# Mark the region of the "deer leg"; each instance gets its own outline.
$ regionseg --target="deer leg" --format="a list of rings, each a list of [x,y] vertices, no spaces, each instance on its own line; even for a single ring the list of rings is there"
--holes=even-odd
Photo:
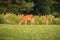
[[[27,23],[27,21],[25,21],[25,26]]]
[[[23,21],[21,21],[20,20],[19,25],[21,25]]]
[[[31,21],[31,25],[34,25],[34,18],[31,20],[29,21]]]

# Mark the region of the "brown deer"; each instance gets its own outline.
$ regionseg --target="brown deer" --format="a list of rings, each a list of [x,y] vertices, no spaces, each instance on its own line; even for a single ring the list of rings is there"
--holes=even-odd
[[[23,16],[21,20],[20,22],[19,20],[19,25],[20,25],[24,22],[26,26],[28,19],[31,23],[32,26],[34,23],[34,18],[32,14],[28,14],[28,15]]]

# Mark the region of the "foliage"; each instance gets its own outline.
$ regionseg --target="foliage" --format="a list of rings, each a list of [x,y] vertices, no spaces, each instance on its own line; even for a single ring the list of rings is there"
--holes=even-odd
[[[20,20],[21,19],[23,15],[18,15],[18,16],[12,13],[13,14],[7,13],[8,14],[4,15],[4,22],[8,24],[18,24],[18,20],[19,22]]]
[[[7,12],[11,12],[15,13],[22,12],[22,11],[28,9],[26,8],[31,9],[34,5],[34,3],[32,2],[28,3],[30,2],[25,2],[25,0],[4,0],[2,1],[0,0],[0,5],[1,3],[0,7],[1,11],[0,10],[0,14],[2,10],[4,13]],[[6,8],[4,10],[3,6],[4,7]],[[29,7],[29,5],[30,5],[30,6]],[[3,8],[3,11],[2,9]]]
[[[35,25],[38,24],[36,25],[42,24],[42,18],[41,18],[38,16],[33,17],[36,19],[34,19],[35,21]]]
[[[26,14],[26,13],[23,12],[26,11],[29,12],[30,11],[30,13],[33,13],[37,15],[47,15],[50,14],[53,15],[53,13],[56,14],[55,12],[57,12],[59,14],[55,16],[60,17],[59,15],[60,15],[60,1],[59,0],[0,0],[0,15],[1,13],[6,13],[6,12],[13,12],[14,14],[21,14],[22,13],[22,14]],[[27,14],[28,14],[28,13]]]
[[[60,25],[60,18],[55,18],[55,21],[54,19],[53,24]]]
[[[5,24],[18,24],[21,20],[24,15],[23,14],[19,15],[16,15],[12,13],[6,13],[4,16],[4,12],[3,14],[0,14],[0,24],[4,23]],[[55,24],[60,25],[60,18],[55,18],[55,16],[51,15],[49,15],[45,16],[47,15],[43,16],[36,16],[38,15],[34,16],[35,24],[36,25],[45,25],[47,20],[48,20],[49,24],[50,25],[54,25]],[[31,22],[29,21],[27,23],[29,26]],[[23,22],[23,24],[24,24],[24,23]]]
[[[1,14],[3,15],[0,14],[0,24],[3,24],[4,22],[3,16],[5,15]]]

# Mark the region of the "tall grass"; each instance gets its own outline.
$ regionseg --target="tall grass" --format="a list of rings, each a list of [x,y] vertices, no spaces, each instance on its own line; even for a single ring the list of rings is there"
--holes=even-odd
[[[12,13],[7,13],[4,15],[5,14],[0,14],[0,24],[18,24],[19,20],[20,22],[21,20],[24,15],[23,14],[21,15],[16,15]],[[45,25],[48,19],[49,25],[55,25],[53,24],[58,25],[60,25],[60,18],[55,18],[55,17],[51,15],[46,15],[48,16],[34,16],[35,24],[36,25]],[[30,22],[29,20],[27,24],[30,24]],[[24,24],[24,23],[23,22],[23,24]]]

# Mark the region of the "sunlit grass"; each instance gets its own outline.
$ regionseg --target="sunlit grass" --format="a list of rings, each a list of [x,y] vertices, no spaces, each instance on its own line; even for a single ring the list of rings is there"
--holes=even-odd
[[[0,24],[0,40],[60,40],[60,25],[20,25],[22,26],[18,25],[10,25],[4,24]]]

